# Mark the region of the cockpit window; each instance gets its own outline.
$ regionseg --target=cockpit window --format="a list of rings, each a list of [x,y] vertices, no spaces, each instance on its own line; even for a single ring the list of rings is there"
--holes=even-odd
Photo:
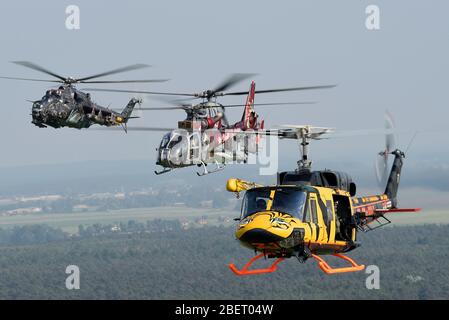
[[[182,136],[180,134],[176,133],[175,132],[172,136],[168,145],[168,148],[171,148],[180,142],[181,142],[182,138]]]
[[[242,219],[257,212],[268,210],[289,214],[297,218],[301,219],[303,215],[303,211],[307,196],[307,193],[298,188],[292,187],[267,187],[265,188],[255,188],[247,191],[243,200],[242,209]],[[269,204],[272,191],[274,191],[274,196],[271,203],[271,208]]]
[[[161,142],[160,147],[161,148],[165,148],[170,140],[170,133],[168,133],[164,135]]]

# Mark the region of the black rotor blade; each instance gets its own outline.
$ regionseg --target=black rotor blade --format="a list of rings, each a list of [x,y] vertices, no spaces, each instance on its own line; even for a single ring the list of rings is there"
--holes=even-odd
[[[139,108],[136,110],[141,110],[145,111],[154,110],[158,111],[159,110],[183,110],[191,108],[189,107],[191,106],[185,107],[180,106],[176,106],[174,107],[155,107],[153,108],[149,107]]]
[[[290,102],[272,103],[255,103],[254,106],[272,106],[291,105],[295,105],[310,104],[314,104],[317,102],[311,101],[309,102]],[[222,105],[220,106],[226,108],[235,107],[245,107],[245,104],[233,104],[231,105]]]
[[[101,73],[93,75],[87,77],[79,78],[76,80],[79,82],[109,75],[125,72],[134,70],[139,69],[150,67],[149,65],[143,64],[133,64],[135,65],[131,65],[120,68],[115,69]]]
[[[176,129],[171,128],[155,127],[129,127],[128,126],[127,131],[146,131],[167,132],[175,130]],[[122,131],[124,130],[120,127],[109,127],[107,128],[92,128],[89,130],[102,131]]]
[[[335,85],[323,85],[321,86],[311,86],[303,87],[283,88],[277,89],[259,90],[255,90],[255,94],[266,93],[282,92],[291,91],[314,90],[312,89],[324,89],[333,88],[337,86]],[[230,92],[224,93],[221,95],[247,95],[249,91],[244,91],[240,92]]]
[[[0,78],[5,79],[20,80],[31,81],[48,82],[53,82],[60,83],[64,81],[56,80],[52,80],[36,79],[28,78],[10,77],[6,77],[0,76]]]
[[[40,66],[31,62],[27,61],[13,61],[11,62],[31,69],[53,76],[65,82],[66,78],[59,75]]]
[[[106,81],[108,80],[102,81],[79,81],[77,82],[84,83],[98,84],[117,83],[154,83],[165,82],[169,80],[170,79],[153,79],[149,80],[121,80],[113,81],[115,80]]]
[[[153,108],[149,107],[139,108],[139,110],[174,110],[183,109],[181,110],[190,109],[194,109],[195,107],[196,106],[186,105],[184,106],[180,105],[182,106],[166,107],[155,107]],[[281,103],[264,103],[254,104],[254,106],[271,106],[292,105],[313,104],[317,103],[315,102],[283,102]],[[223,107],[224,108],[245,107],[245,104],[232,104],[228,105],[212,105],[208,106],[208,105],[199,106],[197,107],[198,109],[215,108]]]
[[[191,107],[189,106],[184,107],[182,106],[175,106],[171,107],[139,107],[134,110],[141,111],[148,111],[173,110],[183,110],[188,109]],[[123,110],[115,109],[113,110],[121,112]]]
[[[146,94],[151,95],[151,94],[160,95],[168,95],[181,96],[185,96],[196,97],[196,95],[194,94],[186,93],[182,93],[162,92],[140,91],[136,90],[130,90],[110,89],[90,88],[84,88],[86,89],[81,89],[87,91],[108,92],[132,93],[142,94]]]
[[[237,73],[231,75],[220,84],[213,90],[214,94],[216,92],[220,92],[224,91],[238,83],[246,79],[255,75],[256,74],[244,73]]]

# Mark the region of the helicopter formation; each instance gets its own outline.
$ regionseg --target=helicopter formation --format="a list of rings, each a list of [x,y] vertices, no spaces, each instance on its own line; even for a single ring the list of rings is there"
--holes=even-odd
[[[297,168],[291,171],[277,172],[277,184],[266,186],[241,179],[232,178],[227,181],[226,189],[238,196],[244,191],[241,211],[235,235],[242,245],[255,251],[256,255],[240,271],[233,263],[228,266],[237,275],[249,275],[275,272],[280,261],[294,256],[302,263],[313,257],[325,274],[331,274],[361,271],[365,268],[344,254],[361,246],[357,239],[357,232],[374,230],[391,222],[385,215],[396,212],[418,212],[420,208],[399,208],[397,195],[405,153],[394,147],[393,121],[390,115],[386,117],[386,148],[379,153],[376,168],[378,182],[385,188],[381,194],[361,197],[357,195],[356,185],[348,173],[330,170],[312,171],[312,162],[309,156],[309,149],[312,141],[331,138],[335,133],[333,129],[306,125],[289,125],[275,129],[265,129],[265,122],[255,110],[255,106],[273,106],[311,104],[315,102],[255,103],[255,95],[259,94],[332,88],[336,85],[324,85],[257,90],[253,80],[248,91],[228,91],[231,87],[249,78],[253,74],[233,74],[214,88],[194,93],[94,88],[76,89],[75,84],[134,83],[154,83],[167,81],[167,79],[137,80],[95,80],[101,77],[149,67],[143,64],[136,64],[81,78],[63,77],[36,64],[25,61],[17,61],[13,63],[53,76],[53,80],[11,77],[0,77],[4,79],[53,82],[60,83],[59,88],[47,90],[41,99],[32,101],[32,123],[39,127],[86,129],[96,124],[111,130],[165,132],[159,145],[156,164],[163,168],[155,174],[160,175],[183,167],[198,166],[204,170],[196,173],[200,176],[222,170],[228,162],[247,162],[249,154],[258,154],[260,140],[268,136],[299,141],[301,155]],[[164,110],[184,110],[187,116],[178,122],[177,128],[139,127],[127,126],[128,121],[137,117],[132,115],[136,105],[142,103],[141,99],[133,97],[121,112],[94,103],[89,92],[110,92],[140,95],[177,96],[185,100],[170,101],[174,106],[164,107],[139,107],[143,111]],[[333,268],[324,260],[323,255],[332,255],[348,262],[348,267]],[[248,95],[244,104],[226,104],[218,102],[219,97]],[[254,262],[263,257],[277,259],[269,268],[249,269]],[[233,123],[226,117],[226,108],[243,108],[242,117]],[[388,159],[392,155],[394,159],[392,165],[388,170]],[[198,103],[188,104],[185,99],[200,100]],[[212,171],[206,167],[211,164],[216,166]]]
[[[2,79],[61,83],[58,88],[48,90],[40,100],[32,101],[32,123],[41,128],[51,127],[56,128],[68,127],[85,130],[95,124],[106,127],[118,127],[126,131],[142,131],[165,132],[158,147],[156,164],[163,168],[154,172],[158,175],[177,169],[196,165],[203,168],[203,172],[196,172],[200,176],[221,170],[230,162],[246,163],[249,155],[257,153],[259,138],[241,133],[260,130],[264,128],[264,120],[260,120],[254,109],[255,106],[277,106],[309,104],[314,102],[254,103],[255,93],[260,94],[333,88],[336,85],[326,85],[257,90],[253,81],[249,91],[228,91],[231,87],[254,75],[252,74],[233,74],[214,88],[195,93],[175,92],[160,92],[140,90],[126,90],[97,88],[77,89],[75,84],[155,83],[168,81],[168,79],[134,80],[96,80],[97,78],[149,67],[145,64],[135,64],[82,78],[64,77],[29,61],[12,61],[16,64],[52,76],[52,80],[0,76]],[[174,96],[192,99],[199,99],[200,103],[192,104],[181,103],[178,101],[172,102],[175,106],[161,108],[156,107],[138,109],[144,111],[165,110],[185,110],[186,118],[178,122],[178,128],[128,127],[128,120],[138,117],[132,115],[136,105],[142,103],[142,99],[132,98],[121,112],[101,106],[92,101],[90,92],[96,91],[166,96]],[[246,104],[222,104],[217,101],[218,97],[248,95]],[[244,107],[241,120],[230,124],[226,114],[226,108]],[[206,167],[211,164],[215,166],[211,171]]]
[[[147,91],[92,88],[86,90],[98,92],[130,93],[135,94],[173,96],[181,96],[187,98],[201,100],[196,104],[187,104],[183,102],[171,101],[177,106],[162,107],[139,108],[139,110],[148,111],[161,110],[165,111],[176,110],[182,110],[186,112],[186,118],[178,123],[177,128],[165,128],[141,127],[129,128],[130,131],[169,131],[163,137],[159,145],[156,164],[162,167],[162,171],[154,171],[157,175],[169,172],[176,169],[198,165],[204,169],[196,174],[201,176],[221,170],[230,162],[246,163],[250,154],[254,154],[258,152],[260,138],[250,133],[264,130],[264,122],[255,110],[255,106],[278,106],[311,104],[315,102],[254,103],[255,95],[280,92],[328,89],[335,87],[335,85],[326,85],[257,90],[255,82],[251,82],[249,91],[226,91],[236,84],[252,76],[252,74],[233,74],[227,78],[213,89],[209,89],[196,93]],[[217,101],[217,97],[230,96],[240,96],[247,95],[246,103],[242,104],[222,104]],[[226,108],[244,107],[241,120],[231,123],[226,116]],[[214,169],[208,171],[208,164],[215,165]]]

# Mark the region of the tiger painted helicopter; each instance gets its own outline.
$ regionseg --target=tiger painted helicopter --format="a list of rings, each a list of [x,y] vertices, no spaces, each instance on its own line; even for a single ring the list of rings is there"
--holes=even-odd
[[[274,133],[281,138],[299,139],[303,157],[298,161],[298,170],[278,173],[276,186],[265,186],[237,179],[229,179],[226,187],[228,191],[238,193],[245,191],[238,226],[235,235],[242,245],[258,252],[240,271],[233,263],[228,266],[237,276],[275,272],[278,264],[286,258],[294,256],[302,263],[311,258],[316,260],[321,270],[328,274],[362,271],[365,265],[360,265],[344,254],[358,247],[357,232],[373,230],[370,223],[379,222],[378,228],[391,222],[384,214],[396,212],[417,212],[419,208],[404,209],[398,208],[397,192],[405,154],[398,149],[391,150],[391,143],[387,143],[386,149],[379,154],[386,162],[388,155],[393,155],[394,159],[383,194],[356,198],[356,185],[346,173],[328,170],[318,171],[311,171],[311,162],[308,157],[308,148],[311,140],[319,140],[331,134],[331,130],[327,128],[316,128],[309,126],[299,126],[280,130]],[[332,255],[348,262],[349,267],[332,268],[321,256]],[[269,268],[261,269],[248,269],[254,262],[262,257],[277,258]],[[387,142],[391,140],[387,134]]]
[[[149,67],[149,65],[141,64],[135,64],[86,77],[80,78],[64,77],[46,69],[34,63],[26,61],[13,61],[13,63],[47,74],[56,79],[50,80],[10,77],[0,77],[4,79],[62,83],[58,88],[47,90],[44,96],[38,100],[32,101],[32,123],[41,128],[45,128],[49,126],[54,128],[69,127],[78,129],[87,128],[94,124],[110,127],[113,126],[121,126],[126,132],[128,120],[134,118],[132,114],[134,107],[142,102],[140,99],[132,98],[121,112],[113,110],[109,108],[101,106],[92,101],[90,94],[77,89],[74,85],[79,83],[88,84],[131,83],[163,82],[167,79],[151,80],[93,80],[100,77]]]
[[[228,92],[228,89],[253,75],[240,73],[231,75],[214,88],[197,93],[163,92],[92,88],[85,90],[92,91],[126,93],[149,95],[181,96],[193,99],[201,99],[200,103],[192,104],[176,101],[170,101],[177,106],[161,107],[142,107],[138,109],[144,111],[158,111],[181,110],[186,111],[186,118],[178,123],[178,128],[136,127],[130,127],[129,131],[166,131],[159,145],[156,164],[163,168],[159,171],[154,172],[158,175],[167,173],[177,169],[193,166],[202,167],[202,171],[196,173],[201,176],[222,170],[228,163],[247,163],[248,155],[257,153],[260,137],[250,134],[264,129],[264,122],[255,110],[255,106],[277,106],[311,104],[315,102],[254,103],[255,94],[334,88],[336,85],[326,85],[256,90],[256,84],[252,80],[249,91]],[[245,104],[224,104],[217,102],[217,97],[247,95]],[[226,108],[244,107],[241,119],[233,123],[229,121],[226,115]],[[207,165],[214,165],[213,169],[209,170]]]

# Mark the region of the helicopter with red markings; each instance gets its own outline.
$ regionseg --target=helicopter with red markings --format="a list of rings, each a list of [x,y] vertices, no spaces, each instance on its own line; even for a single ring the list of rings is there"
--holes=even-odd
[[[156,164],[162,167],[162,171],[154,171],[158,175],[172,171],[172,170],[195,165],[203,168],[202,172],[196,172],[201,176],[222,170],[228,163],[247,163],[249,155],[258,153],[260,137],[248,133],[264,130],[264,120],[259,118],[254,106],[278,106],[310,104],[315,102],[298,102],[258,103],[254,102],[256,94],[333,88],[336,85],[326,85],[282,88],[278,89],[256,90],[254,81],[251,82],[249,91],[238,91],[232,92],[226,91],[238,83],[252,76],[252,74],[232,74],[215,88],[197,93],[163,92],[110,89],[100,89],[94,88],[85,90],[91,91],[127,93],[149,95],[179,96],[192,99],[201,99],[200,103],[188,104],[183,101],[169,101],[176,106],[138,108],[144,111],[155,111],[182,110],[186,112],[186,118],[178,123],[178,128],[136,127],[130,127],[128,131],[168,131],[163,137],[157,149],[158,154]],[[246,102],[242,104],[222,104],[217,101],[217,97],[247,95]],[[226,115],[225,109],[243,107],[243,113],[241,119],[234,123],[230,123]],[[216,166],[211,170],[207,169],[210,164]]]

